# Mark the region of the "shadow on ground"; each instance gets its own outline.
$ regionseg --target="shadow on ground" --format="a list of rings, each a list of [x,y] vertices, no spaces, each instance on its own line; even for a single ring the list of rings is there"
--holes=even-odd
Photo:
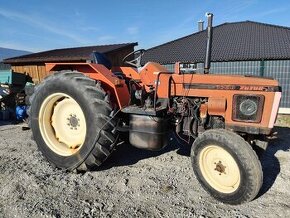
[[[117,150],[113,153],[102,167],[97,169],[98,171],[102,170],[106,170],[118,166],[127,166],[135,164],[139,161],[145,159],[159,156],[165,153],[176,150],[176,153],[183,156],[190,156],[190,152],[191,146],[181,142],[172,135],[169,137],[173,140],[170,140],[169,145],[160,151],[149,151],[136,148],[132,146],[127,143],[122,144],[115,149]],[[274,129],[275,135],[269,140],[269,145],[266,151],[260,156],[260,160],[262,165],[263,173],[263,184],[259,194],[257,197],[264,195],[273,185],[276,179],[280,172],[280,163],[275,155],[279,150],[286,151],[290,151],[290,143],[288,142],[290,134],[290,127],[275,127]]]
[[[189,144],[182,143],[172,135],[168,136],[170,137],[169,143],[166,147],[159,151],[152,151],[135,148],[128,143],[124,143],[118,146],[116,149],[108,159],[105,164],[97,169],[98,171],[103,170],[109,169],[113,167],[120,166],[127,166],[135,164],[139,161],[145,159],[159,156],[163,154],[171,151],[176,150],[176,153],[183,156],[190,156],[190,151],[191,145]]]
[[[273,185],[274,184],[276,179],[280,172],[280,163],[276,156],[274,155],[279,151],[289,151],[290,149],[290,145],[289,141],[290,137],[290,128],[288,127],[275,127],[274,129],[275,135],[270,139],[268,148],[267,149],[260,159],[261,161],[263,172],[263,185],[260,191],[259,196],[261,196],[267,192]]]
[[[11,125],[12,123],[12,121],[2,121],[1,119],[0,123],[0,127],[1,126]]]

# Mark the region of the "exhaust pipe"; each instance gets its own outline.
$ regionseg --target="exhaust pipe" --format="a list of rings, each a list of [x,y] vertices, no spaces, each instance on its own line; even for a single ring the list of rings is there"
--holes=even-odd
[[[212,41],[212,33],[213,29],[212,25],[213,19],[213,14],[211,13],[206,13],[207,18],[208,18],[207,35],[207,42],[206,53],[204,67],[204,74],[208,74],[209,72],[211,60]]]

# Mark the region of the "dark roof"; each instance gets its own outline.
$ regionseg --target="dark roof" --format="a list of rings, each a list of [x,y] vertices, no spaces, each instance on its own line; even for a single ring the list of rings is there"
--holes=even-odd
[[[97,52],[105,54],[117,51],[127,47],[133,47],[139,44],[137,43],[125,43],[121,44],[104,45],[94,46],[80,47],[70,48],[58,49],[25,55],[3,60],[6,63],[12,64],[15,63],[40,62],[48,62],[71,61],[85,61],[89,59],[92,52],[96,51]]]
[[[265,60],[290,59],[290,28],[267,24],[248,21],[243,21],[245,22],[225,23],[213,28],[212,61],[232,61],[255,60]],[[148,49],[143,57],[142,63],[153,61],[163,64],[173,63],[178,61],[185,62],[204,62],[206,47],[206,38],[207,32],[204,30],[155,47]]]

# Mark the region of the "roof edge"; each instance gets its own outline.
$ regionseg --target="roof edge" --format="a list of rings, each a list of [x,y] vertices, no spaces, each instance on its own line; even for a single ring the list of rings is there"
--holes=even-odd
[[[213,27],[214,29],[225,25],[229,25],[243,23],[252,23],[256,24],[261,25],[272,27],[281,28],[285,29],[290,30],[290,27],[277,25],[265,23],[255,21],[247,20],[246,21],[228,22],[223,23]],[[148,51],[153,50],[166,45],[169,44],[173,43],[177,41],[182,40],[188,37],[191,37],[195,35],[200,34],[206,31],[206,29],[204,29],[204,30],[193,33],[179,38],[162,44],[160,45],[155,46],[148,49],[146,50]]]
[[[138,44],[138,42],[134,42],[130,43],[124,43],[108,44],[104,45],[86,46],[80,47],[62,48],[49,50],[35,53],[25,55],[17,56],[12,58],[8,58],[3,60],[3,63],[9,64],[14,63],[20,63],[31,62],[27,60],[18,60],[24,58],[28,58],[28,60],[31,55],[39,54],[42,54],[48,52],[52,52],[64,50],[75,49],[88,48],[93,47],[110,46],[115,46],[119,45],[119,46],[123,45],[123,46],[117,49],[111,49],[104,53],[107,53],[113,51],[117,51],[123,48],[125,48],[129,46],[137,46]],[[32,62],[43,62],[43,60],[41,61],[40,59],[39,61],[35,60]]]
[[[177,41],[185,39],[185,38],[200,34],[206,31],[206,29],[204,29],[204,30],[193,33],[179,38],[168,42],[164,43],[160,45],[155,46],[146,50],[146,51],[153,50],[160,47],[164,46],[168,44],[170,44]],[[224,23],[213,27],[214,28],[221,27],[219,26],[225,25],[230,23]]]

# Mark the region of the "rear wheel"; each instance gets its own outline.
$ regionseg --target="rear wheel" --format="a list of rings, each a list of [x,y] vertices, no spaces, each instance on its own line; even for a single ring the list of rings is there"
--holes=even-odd
[[[66,71],[54,74],[47,78],[39,85],[31,98],[32,105],[29,109],[30,119],[30,123],[34,139],[43,155],[55,166],[63,169],[72,170],[77,169],[83,171],[93,168],[102,164],[110,154],[117,141],[118,135],[116,129],[116,121],[109,116],[112,112],[112,108],[107,100],[105,91],[91,79],[78,72]]]
[[[242,137],[230,131],[222,129],[218,129],[214,130],[208,130],[197,138],[193,144],[191,152],[192,163],[194,172],[201,185],[215,198],[225,203],[232,204],[240,204],[254,199],[260,190],[262,183],[262,170],[260,162],[257,156],[251,147]]]

